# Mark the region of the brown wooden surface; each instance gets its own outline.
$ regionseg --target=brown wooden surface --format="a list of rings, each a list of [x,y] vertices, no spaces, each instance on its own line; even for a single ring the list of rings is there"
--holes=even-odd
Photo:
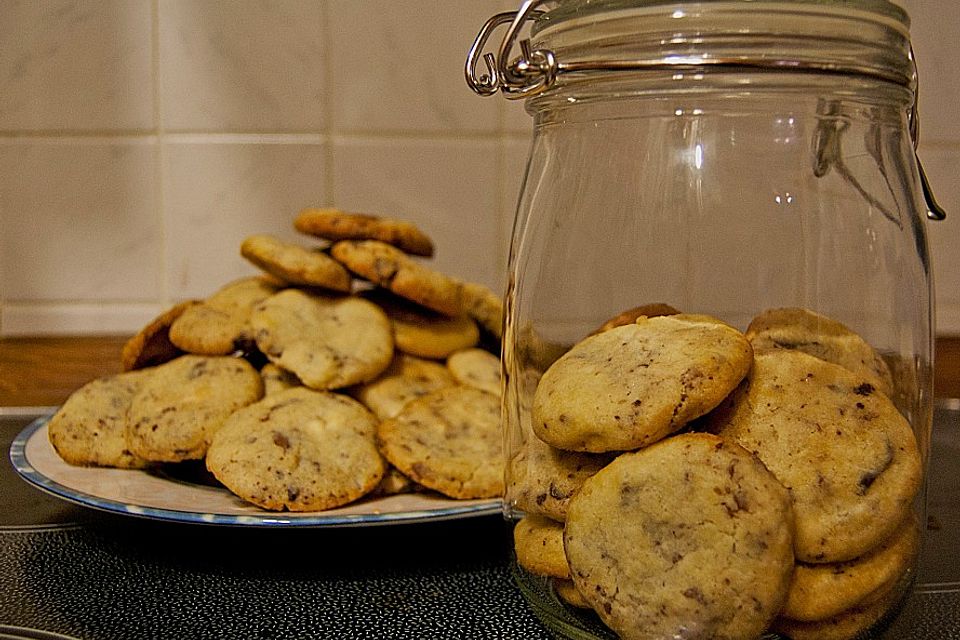
[[[52,406],[61,404],[75,389],[94,378],[120,371],[120,351],[127,337],[123,336],[102,337],[62,337],[6,338],[0,339],[0,407],[29,406]],[[937,397],[960,398],[960,337],[939,339],[937,343],[935,387]]]

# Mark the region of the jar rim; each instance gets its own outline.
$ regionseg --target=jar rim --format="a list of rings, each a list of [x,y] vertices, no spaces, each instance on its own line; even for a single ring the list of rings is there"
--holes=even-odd
[[[778,5],[791,9],[803,7],[807,10],[852,10],[875,14],[880,17],[900,22],[905,32],[909,29],[911,21],[908,13],[904,8],[888,0],[551,0],[545,4],[550,8],[544,11],[532,27],[534,35],[553,24],[606,12],[630,9],[641,9],[668,6],[678,10],[697,5],[722,4],[751,5],[758,8],[763,5]]]

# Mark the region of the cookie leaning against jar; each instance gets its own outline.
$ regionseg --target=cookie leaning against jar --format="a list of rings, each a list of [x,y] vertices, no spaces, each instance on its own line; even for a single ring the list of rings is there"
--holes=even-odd
[[[791,493],[796,520],[795,550],[798,561],[812,563],[842,563],[869,552],[888,539],[909,514],[922,480],[922,465],[917,443],[910,426],[890,400],[865,379],[840,366],[799,351],[780,349],[756,352],[750,373],[741,386],[707,419],[707,428],[753,452]]]
[[[582,340],[552,364],[542,377],[535,391],[532,408],[532,429],[541,440],[561,449],[594,453],[633,450],[649,445],[676,431],[716,407],[743,379],[751,365],[752,349],[745,337],[733,327],[709,316],[688,314],[641,318],[634,323],[613,328]]]

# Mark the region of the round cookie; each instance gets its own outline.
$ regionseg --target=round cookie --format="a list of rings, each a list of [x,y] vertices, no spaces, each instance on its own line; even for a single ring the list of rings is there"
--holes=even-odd
[[[198,300],[188,300],[175,305],[165,311],[155,318],[127,341],[124,345],[121,352],[121,365],[124,372],[162,364],[185,353],[171,342],[169,336],[170,327],[186,310],[200,303]]]
[[[487,498],[501,496],[503,491],[503,472],[502,439],[500,425],[500,403],[498,397],[462,385],[440,389],[410,402],[395,418],[382,422],[377,433],[381,451],[390,462],[417,483],[456,499]]]
[[[474,387],[496,395],[501,395],[501,368],[500,359],[488,351],[477,348],[467,348],[452,353],[447,360],[446,365],[453,377],[461,384]]]
[[[841,323],[803,308],[780,308],[765,311],[752,320],[745,333],[756,350],[775,349],[795,349],[841,366],[867,381],[891,398],[894,390],[892,374],[886,362],[864,339]]]
[[[437,389],[454,385],[456,381],[443,365],[397,352],[388,368],[376,380],[351,388],[350,393],[372,411],[379,419],[384,420],[395,417],[410,401]]]
[[[412,223],[360,213],[350,213],[334,209],[307,208],[301,211],[294,222],[294,226],[298,231],[332,241],[343,240],[377,240],[398,247],[406,253],[429,257],[433,255],[433,244],[430,238]]]
[[[599,327],[590,334],[593,335],[616,327],[635,323],[641,316],[650,317],[654,317],[668,315],[678,315],[680,311],[671,306],[664,303],[650,303],[625,310],[607,320]]]
[[[502,338],[503,322],[503,305],[501,297],[497,295],[486,286],[478,283],[466,282],[461,284],[464,304],[467,314],[476,321],[489,333],[499,340]]]
[[[570,499],[586,480],[595,474],[613,459],[614,454],[598,454],[564,451],[546,444],[533,434],[529,434],[519,453],[510,462],[510,471],[508,497],[524,512],[543,515],[558,521],[565,521]]]
[[[770,625],[784,601],[793,567],[790,500],[787,492],[757,459],[737,445],[708,434],[690,433],[668,438],[637,452],[624,454],[586,481],[571,501],[565,526],[564,546],[575,586],[608,627],[625,640],[651,640],[663,638],[756,638]]]
[[[633,324],[621,326],[584,339],[558,359],[544,374],[535,392],[532,409],[533,430],[542,440],[561,449],[590,452],[624,451],[644,447],[680,429],[687,423],[713,409],[736,387],[750,367],[752,350],[742,334],[728,325],[710,317],[683,314],[650,318],[642,317]]]
[[[796,350],[775,350],[755,353],[754,364],[745,382],[709,420],[709,429],[737,442],[756,455],[791,492],[796,520],[796,556],[800,562],[817,563],[843,562],[860,556],[882,544],[908,515],[921,483],[922,465],[916,441],[910,426],[889,399],[870,384],[842,367]]]
[[[463,298],[463,287],[461,282],[437,271],[433,270],[414,260],[402,251],[386,243],[374,240],[358,241],[345,240],[333,244],[330,254],[355,274],[400,296],[440,313],[454,317],[463,315],[466,310]]]
[[[61,459],[72,465],[124,468],[143,468],[150,463],[132,453],[127,446],[126,437],[127,412],[134,396],[151,370],[134,371],[96,379],[84,385],[70,395],[48,422],[48,438]]]
[[[323,390],[337,389],[374,379],[390,364],[393,354],[393,340],[388,319],[377,306],[356,296],[335,296],[312,295],[298,289],[286,289],[263,301],[252,313],[250,320],[257,346],[270,361],[295,374],[306,387]]]
[[[264,277],[251,277],[234,281],[219,290],[200,304],[192,306],[184,311],[171,325],[169,332],[169,340],[179,348],[189,353],[204,355],[227,355],[235,351],[248,349],[253,340],[249,322],[252,311],[255,306],[278,291],[281,285],[272,279]]]
[[[302,386],[302,384],[296,375],[272,363],[268,362],[261,367],[260,372],[264,387],[264,395],[267,396],[291,388]]]
[[[381,307],[391,320],[396,348],[405,353],[422,358],[443,359],[458,350],[476,345],[479,339],[479,330],[474,320],[464,314],[454,317],[443,315],[394,295],[383,289],[378,288],[363,292],[362,296]]]
[[[267,273],[287,283],[296,285],[315,286],[346,293],[351,291],[352,277],[341,264],[324,253],[283,241],[273,236],[262,234],[247,237],[242,243],[240,250],[242,256]]]
[[[375,435],[377,420],[369,411],[353,399],[342,395],[300,387],[279,392],[234,413],[214,436],[206,457],[206,465],[219,481],[244,500],[270,510],[309,511],[330,509],[355,501],[377,487],[386,470],[386,465],[376,448]]]
[[[513,530],[514,547],[518,564],[528,571],[537,575],[548,576],[564,579],[570,579],[570,573],[563,546],[563,524],[552,520],[534,515],[527,515],[517,522]]]
[[[212,357],[185,355],[152,369],[130,402],[127,423],[127,441],[129,449],[135,454],[152,461],[171,462],[203,458],[212,437],[233,412],[260,399],[262,395],[262,383],[259,373],[243,359],[230,357]]]
[[[912,563],[917,553],[919,545],[918,525],[914,518],[908,517],[892,537],[879,548],[855,560],[836,564],[800,564],[796,566],[785,606],[780,615],[798,621],[818,621],[836,616],[847,610],[874,599],[878,593],[884,593],[903,576]]]

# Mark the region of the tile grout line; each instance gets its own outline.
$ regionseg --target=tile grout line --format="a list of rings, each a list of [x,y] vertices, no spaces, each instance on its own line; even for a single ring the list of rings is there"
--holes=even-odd
[[[160,49],[160,15],[159,0],[152,0],[151,6],[152,16],[151,36],[153,57],[152,66],[152,79],[154,103],[154,129],[157,137],[156,164],[154,171],[154,181],[155,213],[160,232],[159,253],[157,260],[160,280],[159,285],[159,303],[165,307],[169,305],[168,248],[168,235],[164,190],[166,175],[165,165],[166,155],[165,149],[166,141],[163,123],[161,54]]]
[[[336,156],[333,139],[333,112],[330,86],[332,78],[333,69],[331,37],[331,13],[332,9],[328,0],[324,0],[320,5],[320,33],[322,41],[321,47],[323,80],[321,84],[322,88],[322,97],[323,135],[325,140],[324,149],[324,199],[323,206],[336,207],[335,196],[335,170]]]

